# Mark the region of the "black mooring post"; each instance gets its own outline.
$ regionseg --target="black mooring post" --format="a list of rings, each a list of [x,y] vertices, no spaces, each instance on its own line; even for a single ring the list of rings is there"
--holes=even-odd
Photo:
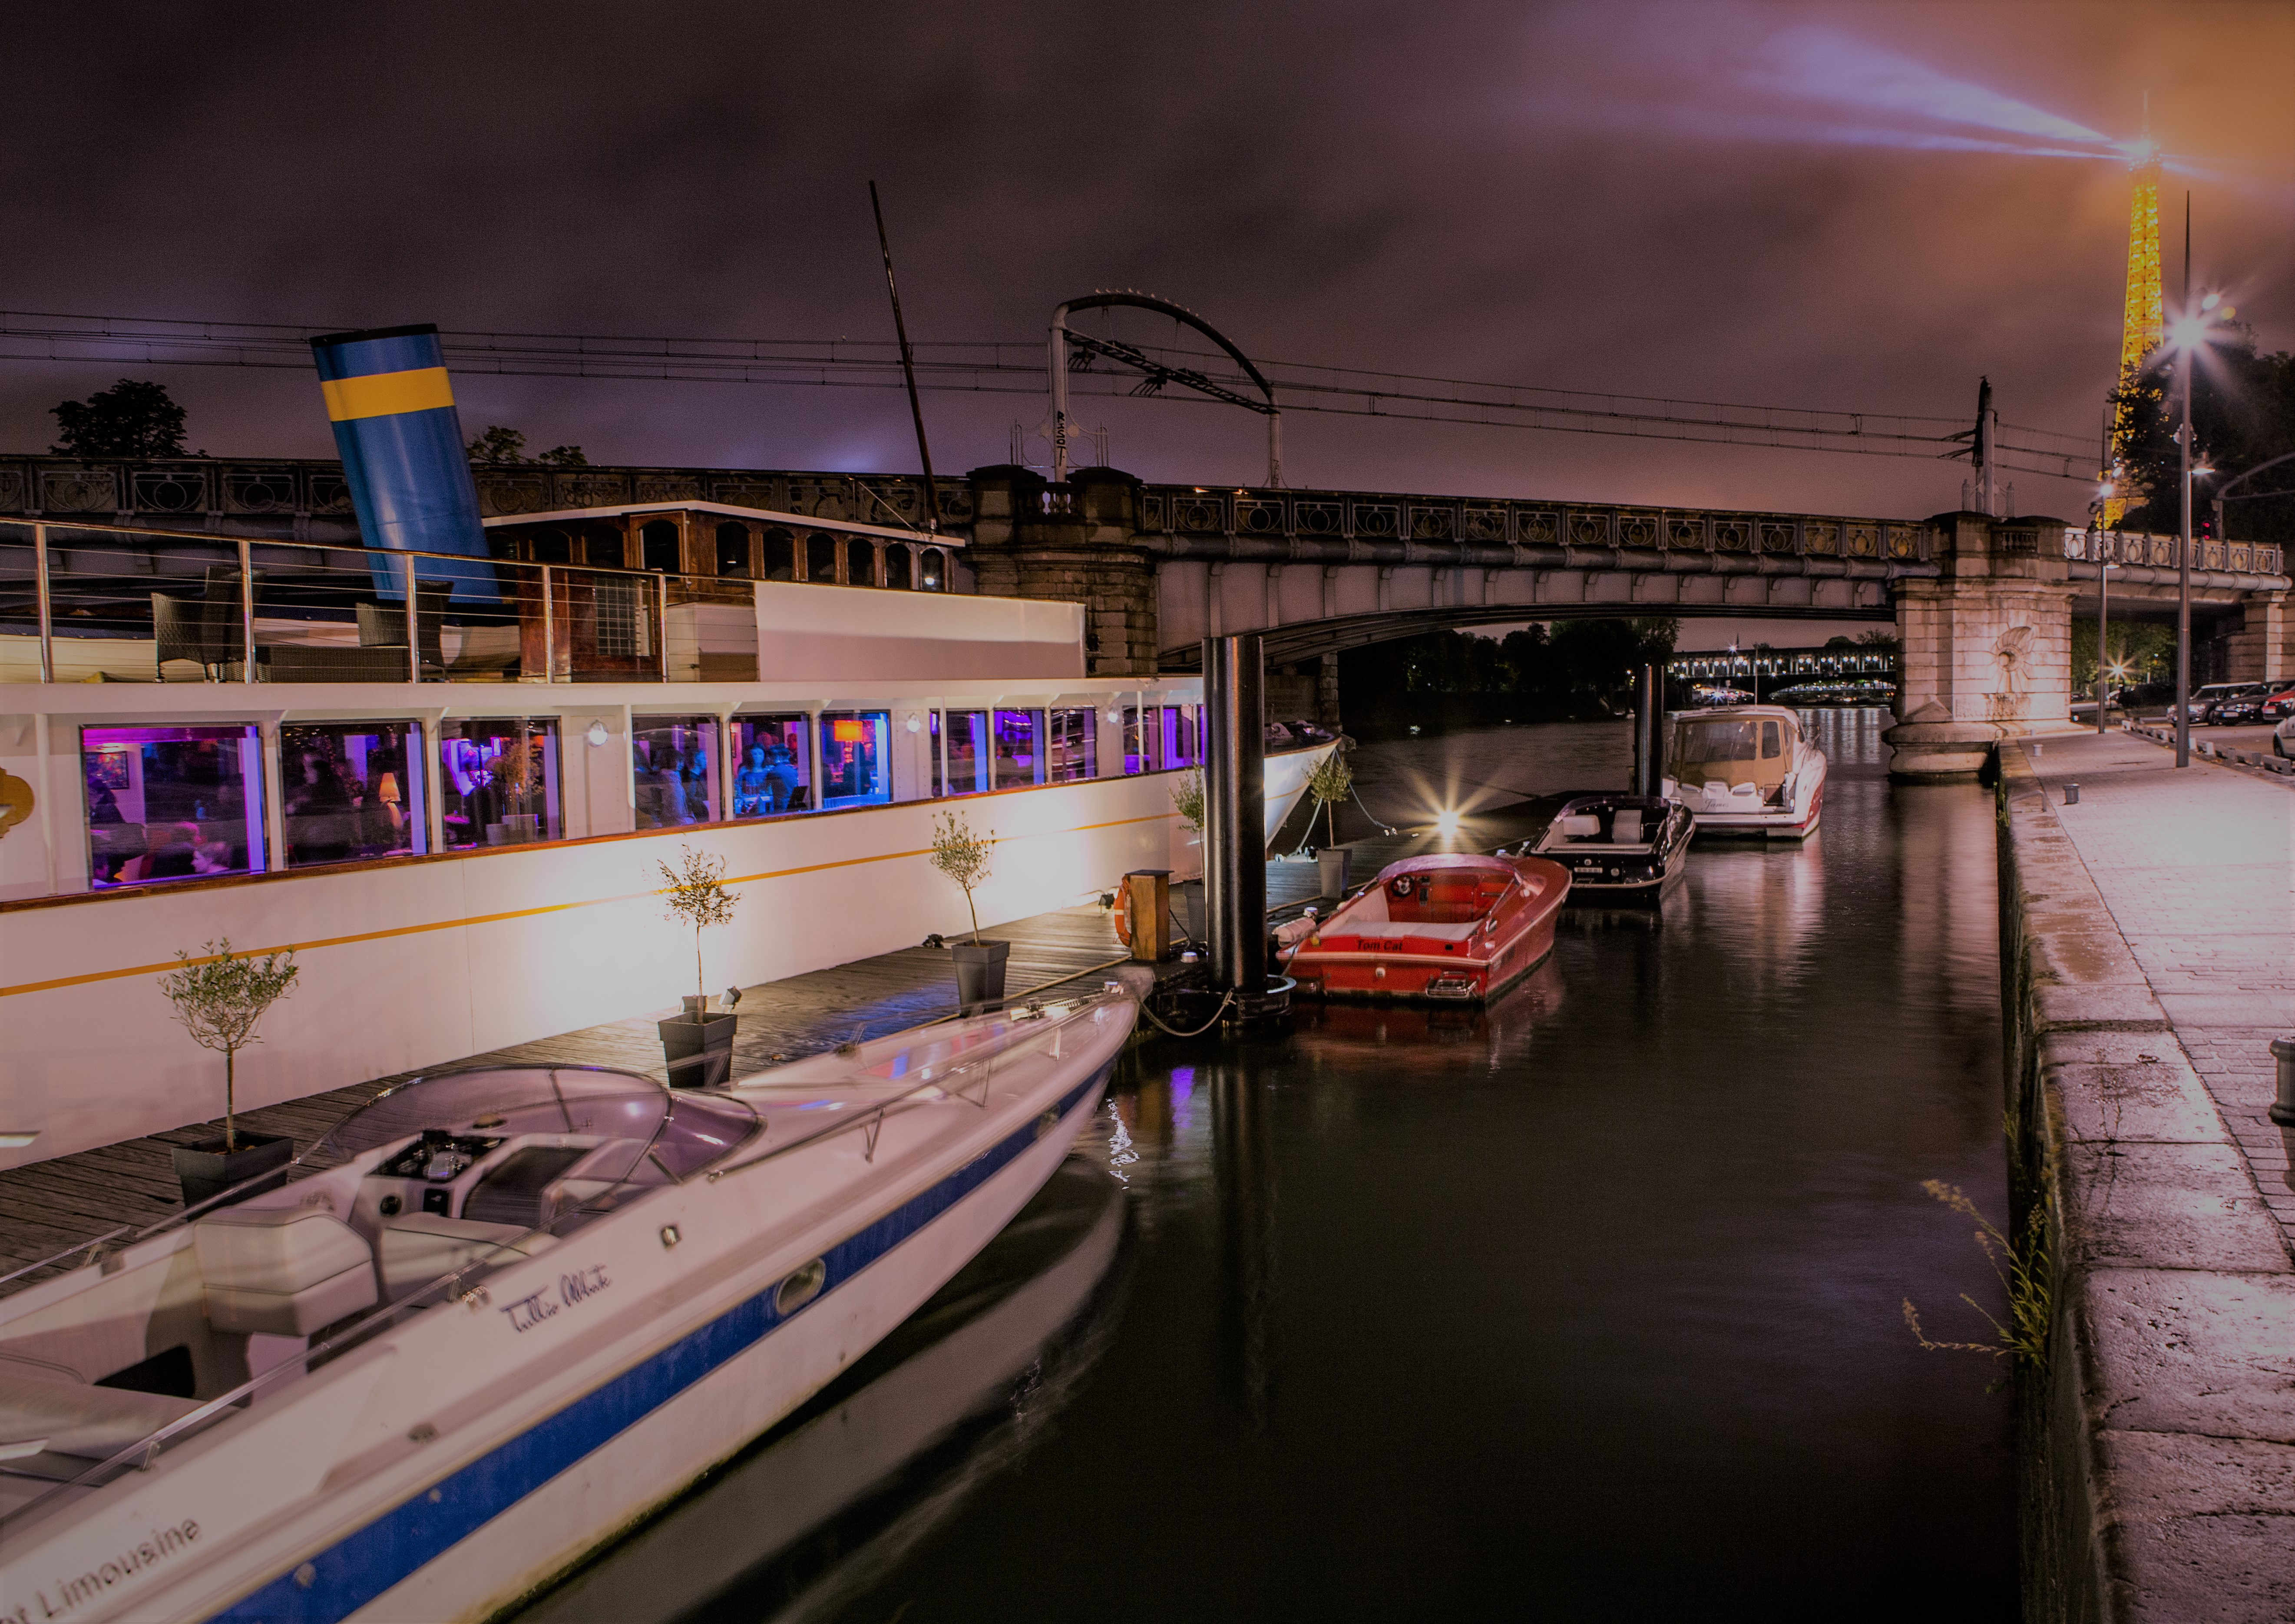
[[[1266,986],[1263,665],[1262,638],[1254,632],[1203,641],[1205,754],[1205,899],[1211,924],[1211,976],[1214,988],[1255,994]]]
[[[1662,669],[1657,665],[1646,665],[1638,675],[1635,726],[1635,760],[1633,795],[1642,797],[1654,797],[1658,793],[1662,764],[1663,695]]]

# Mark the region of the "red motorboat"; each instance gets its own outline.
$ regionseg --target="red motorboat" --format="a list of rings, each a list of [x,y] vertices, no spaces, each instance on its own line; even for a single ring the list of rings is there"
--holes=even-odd
[[[1535,968],[1552,951],[1556,914],[1570,888],[1570,875],[1560,864],[1540,858],[1442,853],[1411,858],[1391,865],[1292,948],[1283,960],[1301,995],[1484,1001]]]

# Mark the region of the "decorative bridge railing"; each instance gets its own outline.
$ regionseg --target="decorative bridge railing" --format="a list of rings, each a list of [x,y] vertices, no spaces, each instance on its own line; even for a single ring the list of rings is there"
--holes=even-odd
[[[1473,547],[1568,548],[1735,553],[1748,557],[1817,557],[1907,562],[1927,560],[1931,529],[1924,522],[1892,519],[1365,493],[1148,486],[1141,493],[1142,532],[1185,536],[1356,541]]]
[[[2093,533],[2067,527],[2063,532],[2063,556],[2070,561],[2093,563],[2099,558],[2111,565],[2173,570],[2178,567],[2180,536],[2111,530]],[[2274,576],[2284,575],[2283,550],[2276,544],[2194,538],[2193,570],[2223,575]]]

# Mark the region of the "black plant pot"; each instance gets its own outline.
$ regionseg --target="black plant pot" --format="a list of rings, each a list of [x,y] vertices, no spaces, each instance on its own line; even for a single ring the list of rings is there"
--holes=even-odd
[[[733,1041],[738,1026],[738,1016],[729,1013],[702,1016],[698,1020],[689,1016],[657,1022],[668,1065],[669,1081],[672,1088],[718,1088],[730,1082]]]
[[[1351,853],[1344,847],[1324,847],[1317,853],[1320,895],[1327,897],[1344,897],[1348,885]]]
[[[260,1175],[275,1173],[239,1192],[234,1201],[280,1187],[286,1180],[285,1167],[295,1153],[291,1138],[240,1132],[235,1136],[236,1148],[227,1151],[221,1138],[190,1146],[171,1146],[171,1154],[187,1209]]]
[[[1007,964],[1011,944],[1007,942],[951,944],[950,950],[955,964],[960,1008],[964,1013],[970,1014],[1005,997]]]
[[[1208,937],[1204,880],[1197,879],[1174,883],[1171,887],[1172,893],[1181,901],[1181,916],[1190,944],[1200,950],[1207,944]]]

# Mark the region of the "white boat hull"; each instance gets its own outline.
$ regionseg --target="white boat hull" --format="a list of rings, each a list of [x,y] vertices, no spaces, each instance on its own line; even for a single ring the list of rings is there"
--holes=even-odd
[[[737,1092],[782,1110],[764,1155],[653,1192],[348,1352],[97,1489],[77,1489],[0,1546],[0,1598],[41,1623],[201,1620],[325,1624],[349,1619],[429,1623],[487,1618],[547,1581],[779,1422],[874,1345],[976,1255],[1049,1178],[1097,1106],[1131,1023],[1131,1005],[1115,999],[1044,1026],[1033,1049],[1004,1062],[1000,1046],[1037,1029],[991,1016],[940,1029],[874,1073],[904,1093],[903,1069],[919,1061],[943,1074],[935,1098],[864,1130],[868,1090],[841,1106],[835,1082],[900,1039],[873,1043],[854,1061],[825,1055],[739,1086]],[[129,1253],[131,1267],[190,1254],[179,1234]],[[777,1291],[821,1262],[818,1293],[780,1308]],[[816,1098],[862,1118],[788,1115]]]
[[[219,1620],[348,1619],[365,1624],[425,1624],[486,1619],[561,1572],[591,1550],[651,1512],[791,1413],[922,1304],[996,1236],[1057,1169],[1101,1098],[1105,1072],[1053,1131],[1037,1141],[954,1206],[796,1318],[761,1337],[627,1428],[352,1613],[283,1613],[265,1605],[221,1612]]]

